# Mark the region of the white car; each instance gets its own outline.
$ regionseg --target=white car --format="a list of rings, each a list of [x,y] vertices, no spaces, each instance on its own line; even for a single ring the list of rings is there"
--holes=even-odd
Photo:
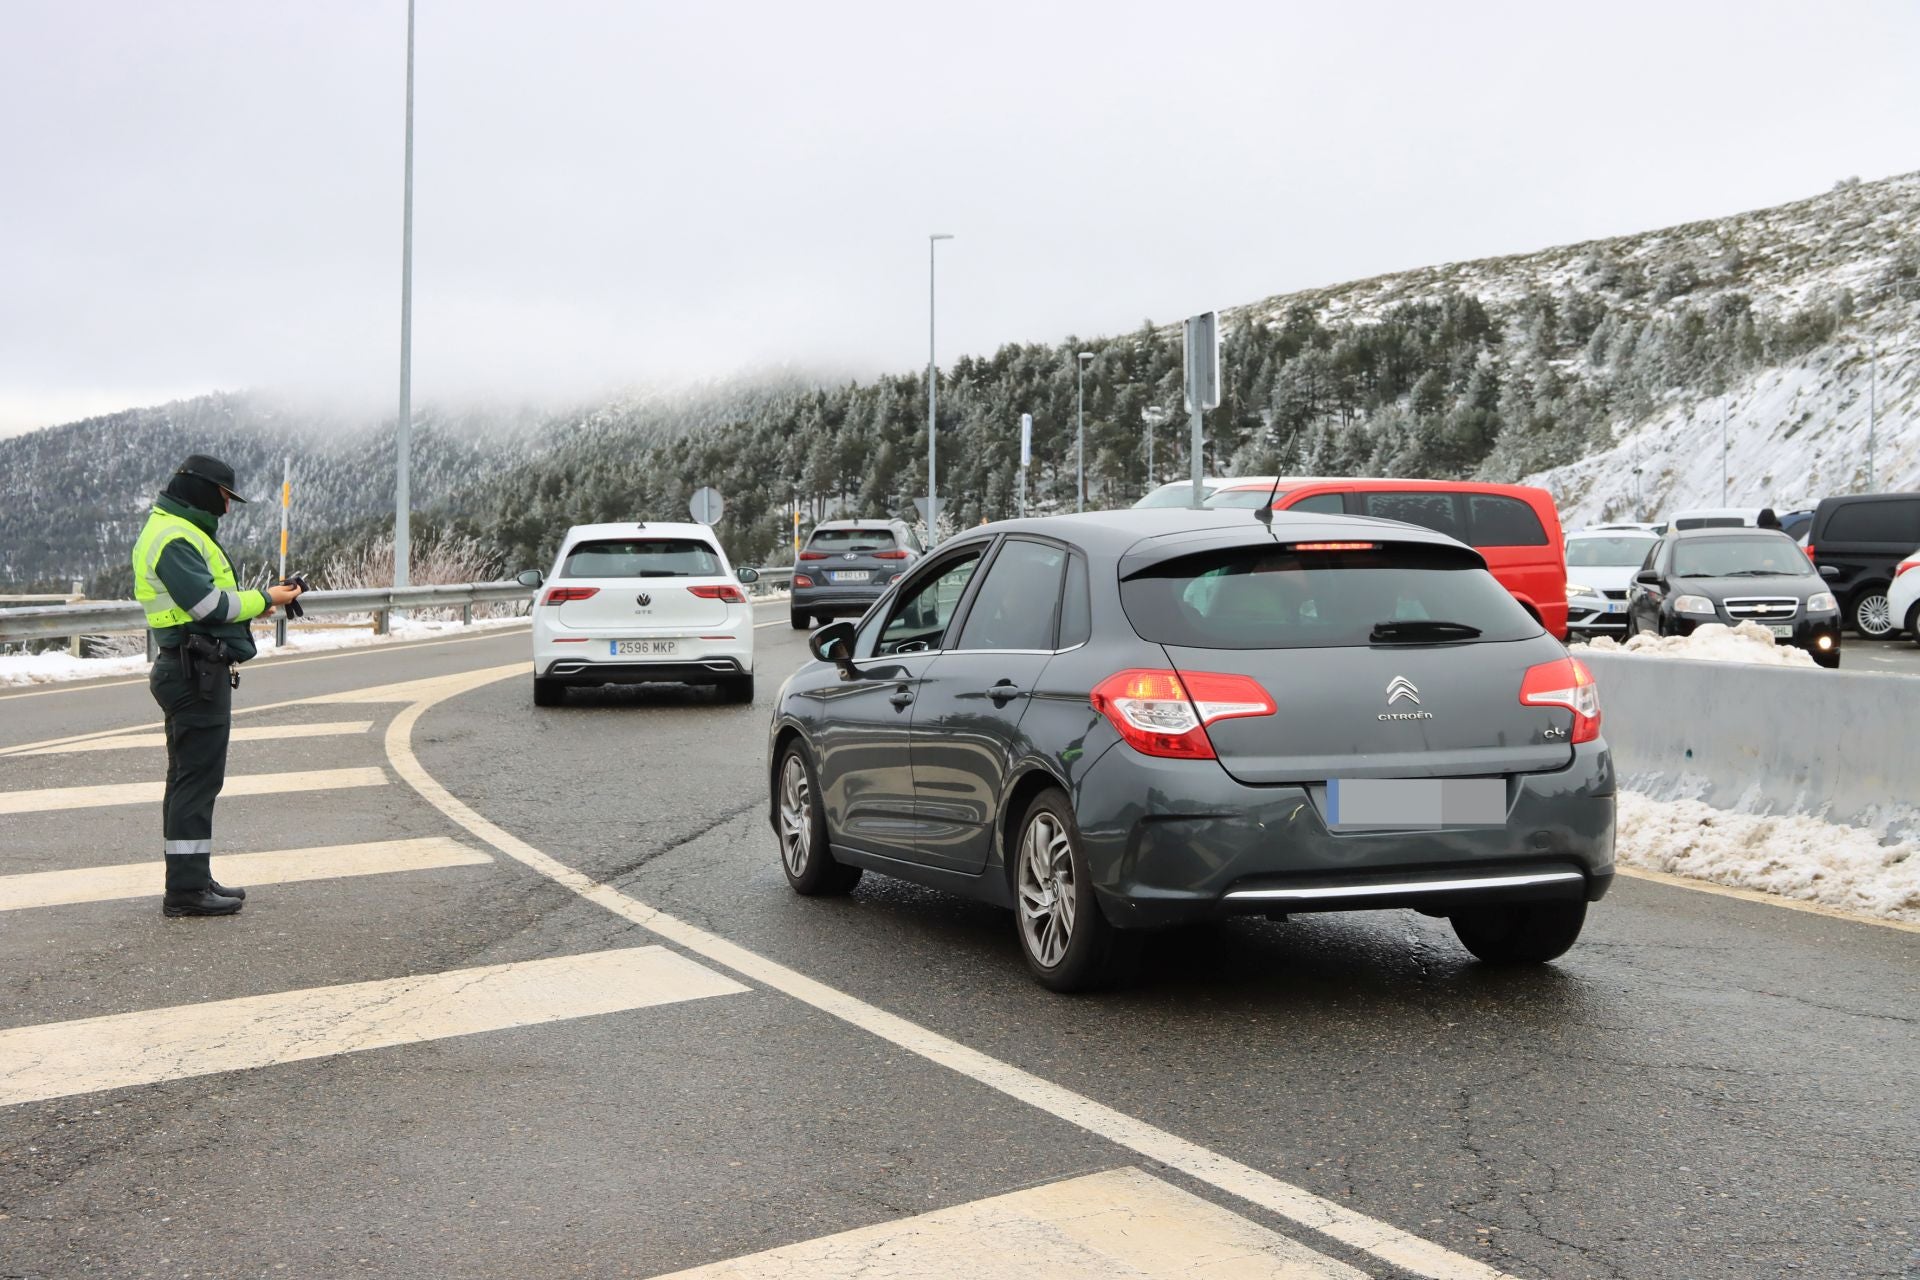
[[[1573,638],[1589,638],[1601,634],[1625,635],[1627,603],[1633,577],[1661,538],[1648,529],[1615,526],[1580,531],[1566,535],[1568,627]]]
[[[1777,515],[1773,508],[1704,508],[1680,511],[1667,518],[1662,531],[1682,531],[1700,528],[1733,527],[1781,527]]]
[[[729,701],[752,702],[754,694],[754,618],[744,586],[758,579],[754,569],[733,570],[712,531],[704,524],[631,522],[575,526],[564,537],[550,576],[528,569],[518,580],[539,590],[531,614],[535,704],[558,706],[569,686],[666,682],[715,685]]]
[[[1895,569],[1895,578],[1887,593],[1891,616],[1897,626],[1905,629],[1912,635],[1916,643],[1920,643],[1920,549],[1899,562]]]

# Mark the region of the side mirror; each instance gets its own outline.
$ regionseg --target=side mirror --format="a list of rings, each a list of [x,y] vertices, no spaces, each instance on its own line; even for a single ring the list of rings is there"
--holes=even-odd
[[[1661,577],[1657,571],[1651,570],[1641,570],[1634,575],[1634,582],[1639,585],[1657,588],[1662,585]]]
[[[849,670],[857,628],[852,621],[842,620],[830,623],[815,630],[808,638],[808,649],[817,661],[834,663],[843,670]]]
[[[1818,567],[1818,572],[1823,579],[1836,580],[1842,576],[1838,566],[1829,564]]]
[[[516,575],[515,581],[521,585],[531,588],[539,588],[545,580],[543,571],[536,569],[526,569]]]
[[[738,568],[735,574],[736,580],[745,585],[750,585],[758,581],[760,575],[756,569],[750,568]]]

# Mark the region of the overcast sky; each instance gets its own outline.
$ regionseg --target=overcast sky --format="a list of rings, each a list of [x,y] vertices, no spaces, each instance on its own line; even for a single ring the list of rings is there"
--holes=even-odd
[[[1386,270],[1519,251],[1764,206],[1920,166],[1920,7],[1909,3],[1276,3],[697,3],[642,0],[420,0],[418,7],[414,355],[416,400],[569,398],[783,364],[863,372],[911,368],[927,356],[927,232],[955,233],[940,249],[940,359],[1013,341],[1097,334]],[[267,387],[390,412],[397,382],[405,1],[4,0],[0,5],[0,434],[217,388]]]

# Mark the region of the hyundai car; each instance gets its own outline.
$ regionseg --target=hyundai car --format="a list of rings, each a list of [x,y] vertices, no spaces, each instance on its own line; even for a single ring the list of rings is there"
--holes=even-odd
[[[805,630],[816,621],[849,614],[860,615],[922,554],[922,546],[913,528],[901,520],[826,520],[815,527],[797,557],[791,588],[790,619],[793,630]]]
[[[552,707],[564,701],[568,687],[666,682],[716,686],[731,701],[752,702],[754,697],[754,630],[752,608],[743,586],[758,579],[755,569],[734,570],[710,528],[702,524],[649,522],[579,525],[567,531],[549,576],[529,569],[518,580],[538,590],[532,612],[535,705]]]
[[[1568,949],[1614,876],[1615,776],[1593,677],[1490,573],[1480,552],[1447,536],[1400,522],[1330,515],[1169,509],[1056,516],[983,525],[943,544],[861,619],[823,626],[776,700],[768,747],[769,814],[787,882],[800,895],[844,894],[873,871],[1011,908],[1025,963],[1040,983],[1063,992],[1101,985],[1125,974],[1144,931],[1231,916],[1406,907],[1448,919],[1467,950],[1490,963],[1544,963]]]
[[[1835,595],[1795,541],[1777,529],[1711,526],[1670,532],[1653,548],[1643,569],[1636,574],[1628,605],[1627,634],[1689,635],[1701,624],[1714,623],[1731,626],[1750,621],[1770,632],[1778,643],[1804,648],[1821,667],[1839,667],[1841,614]]]

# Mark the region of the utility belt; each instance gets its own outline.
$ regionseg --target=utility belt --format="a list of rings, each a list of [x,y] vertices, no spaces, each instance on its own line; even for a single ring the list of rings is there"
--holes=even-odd
[[[188,633],[176,651],[185,677],[194,687],[200,700],[205,701],[213,699],[221,681],[234,690],[240,686],[240,674],[236,666],[240,660],[224,642],[215,638],[195,633]]]

